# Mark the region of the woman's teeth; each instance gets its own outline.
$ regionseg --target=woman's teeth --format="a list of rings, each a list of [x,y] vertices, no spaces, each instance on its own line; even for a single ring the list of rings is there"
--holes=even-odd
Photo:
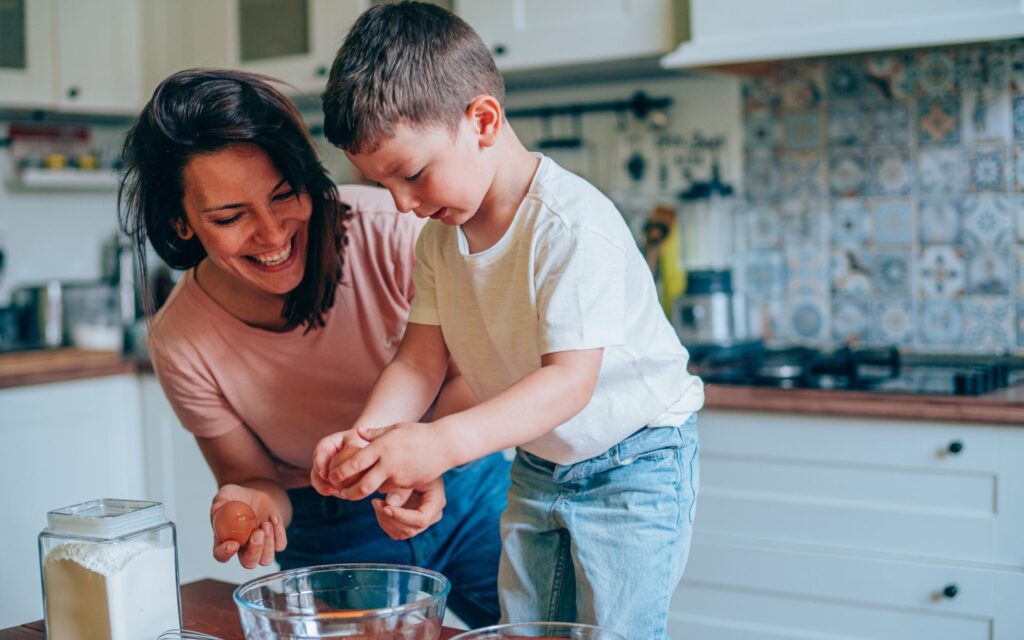
[[[246,257],[256,263],[266,266],[273,266],[281,264],[286,261],[290,257],[292,250],[292,243],[290,242],[283,248],[271,253],[249,256]]]

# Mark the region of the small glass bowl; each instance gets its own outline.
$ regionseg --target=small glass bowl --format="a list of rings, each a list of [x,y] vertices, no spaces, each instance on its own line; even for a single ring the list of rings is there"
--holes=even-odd
[[[517,623],[500,625],[474,630],[456,636],[450,640],[489,640],[512,639],[536,639],[553,640],[564,639],[587,640],[627,640],[617,633],[594,626],[582,624],[545,622]]]
[[[336,564],[284,571],[245,583],[234,591],[233,597],[239,612],[246,640],[294,640],[323,637],[382,640],[435,640],[439,638],[450,584],[444,576],[436,572],[409,566],[381,564]]]

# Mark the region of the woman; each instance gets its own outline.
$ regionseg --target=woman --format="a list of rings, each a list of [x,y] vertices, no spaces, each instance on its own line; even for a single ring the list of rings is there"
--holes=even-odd
[[[119,195],[122,224],[144,255],[146,238],[169,267],[188,270],[150,325],[149,349],[159,380],[182,424],[193,434],[220,487],[211,504],[211,518],[227,501],[240,500],[253,507],[260,524],[245,544],[214,538],[214,558],[226,563],[235,554],[247,569],[277,559],[283,568],[340,562],[387,562],[422,566],[443,572],[452,582],[450,608],[473,627],[497,621],[496,574],[500,549],[498,526],[508,484],[508,464],[498,455],[455,470],[424,491],[353,503],[319,495],[309,487],[312,449],[321,436],[351,425],[375,379],[394,354],[404,330],[412,294],[413,249],[422,221],[398,214],[386,191],[364,187],[336,188],[325,173],[295,106],[262,77],[233,71],[188,70],[163,80],[128,135],[124,147],[126,169]],[[474,401],[456,375],[445,387],[434,410]]]

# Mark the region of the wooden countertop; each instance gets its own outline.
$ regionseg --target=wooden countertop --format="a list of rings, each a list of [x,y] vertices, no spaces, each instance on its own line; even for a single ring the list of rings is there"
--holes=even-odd
[[[706,407],[712,409],[726,409],[859,417],[889,418],[997,424],[1024,426],[1024,384],[981,396],[931,396],[865,392],[798,389],[783,389],[709,384],[706,388]],[[6,388],[136,372],[152,372],[151,365],[127,359],[117,353],[79,350],[68,348],[0,354],[0,389]]]
[[[244,640],[238,614],[232,599],[232,593],[236,585],[211,579],[206,579],[181,586],[183,628],[198,631],[216,636],[224,640]],[[45,626],[41,620],[16,627],[0,630],[0,640],[45,640]],[[444,627],[439,640],[449,640],[460,631]]]
[[[705,389],[706,397],[705,408],[876,418],[888,418],[975,423],[1002,424],[1009,426],[1024,426],[1024,385],[1019,385],[981,396],[936,396],[872,392],[799,389],[786,389],[708,384]]]

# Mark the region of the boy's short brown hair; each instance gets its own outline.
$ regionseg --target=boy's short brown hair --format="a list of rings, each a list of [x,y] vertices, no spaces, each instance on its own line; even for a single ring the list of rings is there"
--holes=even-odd
[[[371,152],[394,133],[394,127],[401,122],[411,126],[443,125],[453,132],[472,101],[481,94],[491,95],[504,105],[504,82],[486,45],[466,22],[440,7],[422,2],[403,2],[372,7],[359,17],[346,37],[333,63],[323,100],[325,135],[332,144],[351,153]]]

